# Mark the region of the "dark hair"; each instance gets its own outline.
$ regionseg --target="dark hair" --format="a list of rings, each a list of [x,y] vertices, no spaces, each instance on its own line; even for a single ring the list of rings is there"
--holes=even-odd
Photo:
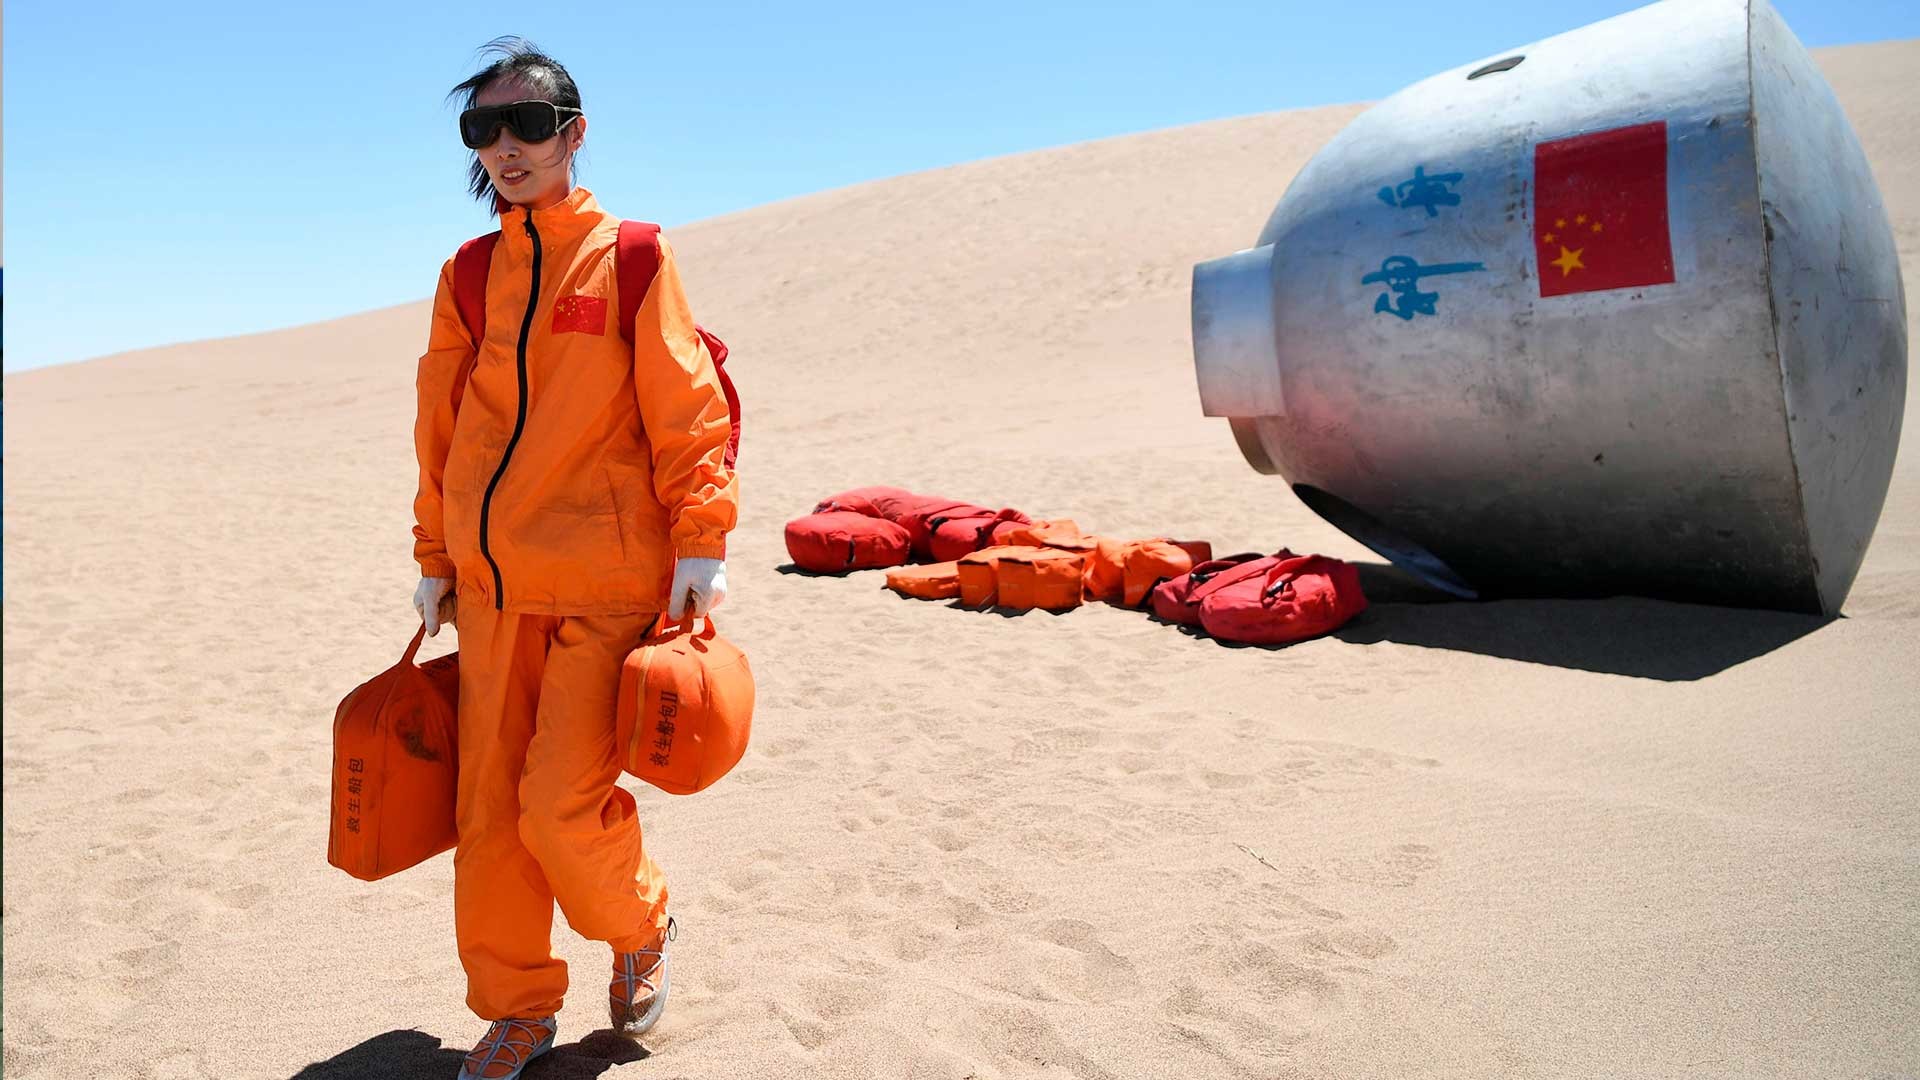
[[[564,67],[528,40],[515,36],[504,36],[487,43],[479,52],[497,54],[499,58],[457,85],[448,95],[449,99],[464,95],[461,110],[472,108],[480,91],[497,80],[510,79],[524,84],[541,98],[559,106],[584,110],[577,85]],[[495,191],[491,178],[475,151],[469,165],[469,189],[474,198],[492,206],[495,213],[501,213],[509,203]],[[569,161],[570,176],[577,180],[577,162]]]

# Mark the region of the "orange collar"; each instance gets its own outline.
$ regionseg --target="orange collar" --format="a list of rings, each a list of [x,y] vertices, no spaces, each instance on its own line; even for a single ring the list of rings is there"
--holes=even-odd
[[[525,227],[529,218],[540,237],[543,249],[577,240],[602,221],[606,215],[589,189],[574,186],[563,200],[542,210],[516,205],[510,206],[499,218],[505,242],[511,250],[524,255],[530,252],[531,240]]]

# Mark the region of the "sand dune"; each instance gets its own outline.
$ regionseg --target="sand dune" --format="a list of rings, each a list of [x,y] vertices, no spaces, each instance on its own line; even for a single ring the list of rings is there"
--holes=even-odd
[[[556,1055],[529,1076],[1095,1077],[1894,1076],[1920,1072],[1920,455],[1909,445],[1842,620],[1636,601],[1438,604],[1243,465],[1222,422],[1199,416],[1185,319],[1191,264],[1250,242],[1287,179],[1359,106],[1236,119],[999,159],[797,199],[674,230],[697,312],[728,339],[747,405],[743,509],[720,626],[751,653],[761,684],[756,743],[734,777],[693,799],[636,789],[681,922],[672,1006],[642,1058],[602,1032],[603,947],[560,932],[576,980]],[[342,693],[398,656],[409,628],[412,378],[427,315],[422,302],[318,325],[6,376],[4,1074],[12,1080],[70,1077],[445,1077],[481,1027],[465,1009],[452,937],[450,858],[365,886],[324,863],[330,716]],[[1363,561],[1376,607],[1344,633],[1283,651],[1225,648],[1106,606],[1010,618],[893,598],[872,572],[841,580],[785,573],[779,526],[825,492],[881,482],[1068,516],[1113,535],[1177,530],[1232,550],[1290,545]],[[1920,141],[1912,122],[1920,41],[1818,53],[1866,146],[1901,238],[1907,282],[1920,282]]]

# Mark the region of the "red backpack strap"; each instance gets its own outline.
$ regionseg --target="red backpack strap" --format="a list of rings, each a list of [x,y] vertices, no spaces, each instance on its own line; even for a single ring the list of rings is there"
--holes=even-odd
[[[714,362],[724,396],[728,405],[731,424],[731,431],[724,459],[728,468],[733,468],[737,461],[741,427],[741,410],[739,397],[733,382],[724,365],[728,354],[728,349],[724,342],[705,328],[696,326]]]
[[[453,286],[456,307],[477,348],[484,336],[486,325],[485,298],[492,253],[501,235],[499,230],[468,240],[459,248],[454,259]]]
[[[1247,562],[1255,561],[1263,557],[1260,553],[1250,552],[1227,556],[1219,559],[1208,560],[1195,564],[1187,576],[1188,587],[1195,590],[1220,574]]]
[[[1189,603],[1197,604],[1209,596],[1241,581],[1265,576],[1284,561],[1280,556],[1270,555],[1251,560],[1222,570],[1193,589],[1189,595]]]
[[[620,330],[623,338],[631,344],[635,317],[658,271],[660,226],[643,221],[623,220],[618,228],[616,258],[617,289],[620,309]]]
[[[1267,573],[1262,592],[1264,598],[1270,599],[1288,584],[1307,573],[1324,572],[1325,567],[1335,561],[1318,555],[1288,557],[1274,565]]]
[[[619,297],[619,321],[622,337],[631,344],[636,314],[657,275],[660,257],[659,238],[661,229],[657,224],[624,219],[619,226],[616,244],[616,286]],[[730,469],[737,460],[740,433],[740,405],[737,392],[724,366],[728,354],[727,345],[703,327],[695,326],[714,363],[722,391],[728,404],[731,423],[731,432],[723,460]]]

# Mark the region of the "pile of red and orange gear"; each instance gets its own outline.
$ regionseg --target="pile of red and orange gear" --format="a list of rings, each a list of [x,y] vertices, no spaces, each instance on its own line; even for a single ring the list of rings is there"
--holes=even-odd
[[[866,487],[834,495],[786,526],[786,545],[797,567],[829,575],[864,569],[888,569],[887,586],[902,595],[922,599],[956,599],[968,606],[1061,611],[1095,600],[1135,609],[1151,604],[1154,613],[1171,622],[1200,626],[1217,639],[1275,645],[1317,636],[1339,628],[1367,607],[1354,566],[1319,555],[1297,556],[1286,550],[1267,556],[1249,553],[1214,559],[1208,542],[1165,539],[1121,540],[1084,534],[1071,519],[1035,520],[1015,509],[998,509],[886,487]]]

